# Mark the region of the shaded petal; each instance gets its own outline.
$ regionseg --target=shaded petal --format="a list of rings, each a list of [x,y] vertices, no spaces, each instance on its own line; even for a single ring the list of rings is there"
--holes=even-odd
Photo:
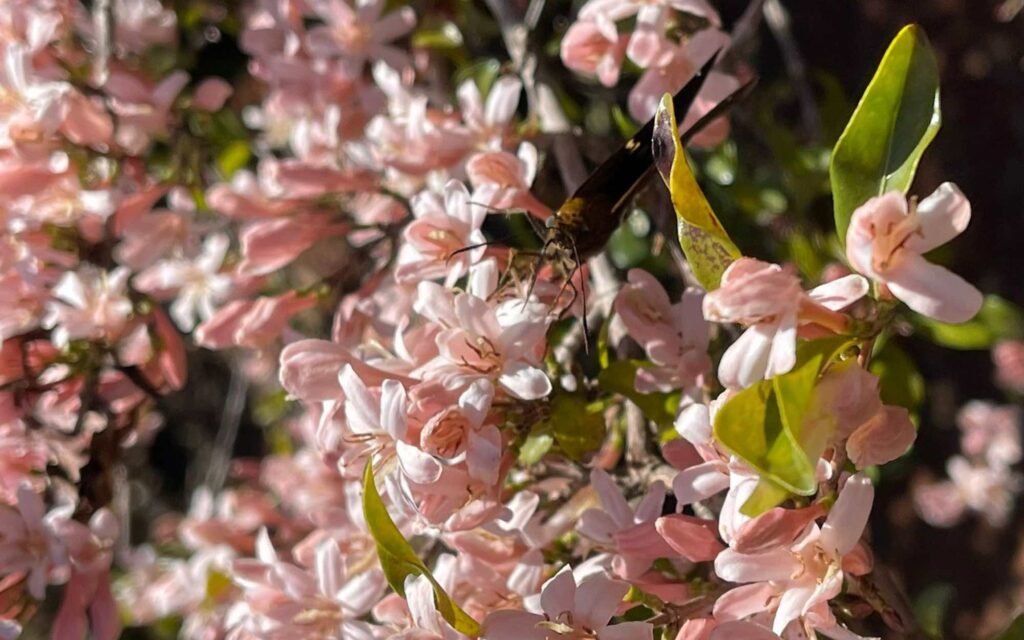
[[[772,348],[772,342],[776,328],[776,324],[758,324],[747,329],[726,351],[721,359],[718,371],[720,381],[724,386],[732,388],[745,388],[764,378]]]
[[[567,565],[544,584],[541,596],[541,608],[550,618],[555,619],[561,614],[573,611],[575,606],[576,584],[571,568]],[[607,619],[601,623],[607,623]]]
[[[574,601],[574,621],[576,625],[596,629],[605,626],[615,613],[630,587],[628,583],[611,579],[603,574],[596,574],[583,579],[576,590]]]
[[[918,204],[917,213],[919,217],[920,227],[917,233],[909,237],[904,245],[908,250],[922,254],[946,243],[956,237],[966,229],[971,219],[971,204],[955,184],[947,182],[941,185],[930,195]]]
[[[672,549],[692,562],[701,562],[710,560],[716,557],[723,548],[714,530],[714,523],[691,516],[675,514],[659,518],[656,522],[657,530]]]
[[[547,376],[539,369],[522,362],[512,362],[506,364],[503,374],[499,378],[499,383],[515,396],[523,400],[535,400],[546,396],[551,393],[552,385]]]
[[[597,629],[597,640],[653,640],[653,627],[651,623],[632,621],[634,622],[625,622]]]
[[[724,580],[741,583],[788,579],[802,569],[798,559],[794,557],[789,548],[779,548],[771,551],[757,554],[742,554],[727,548],[719,554],[715,561],[715,572]]]
[[[755,614],[769,610],[773,599],[777,597],[780,591],[767,582],[743,585],[730,590],[718,598],[714,605],[713,614],[715,619],[720,621],[741,620]]]
[[[864,277],[856,274],[850,274],[821,285],[809,291],[808,296],[815,302],[831,310],[838,311],[867,295],[869,288],[869,283]]]
[[[504,76],[496,81],[487,98],[484,119],[488,125],[500,125],[509,122],[514,114],[518,105],[522,88],[522,82],[518,79],[511,76]]]
[[[982,308],[983,296],[979,290],[959,276],[942,267],[929,262],[917,254],[903,252],[900,263],[886,273],[886,281],[892,293],[916,312],[939,321],[950,323],[961,323],[969,320]]]
[[[399,440],[395,444],[397,453],[402,470],[412,481],[421,484],[432,484],[440,478],[443,468],[440,462],[432,456],[415,447]]]
[[[829,513],[820,535],[820,544],[827,550],[836,552],[840,557],[851,551],[861,537],[868,520],[874,496],[874,489],[870,479],[863,474],[856,474],[848,479]]]
[[[707,462],[693,466],[678,473],[673,481],[673,490],[678,504],[685,505],[704,500],[728,488],[730,484],[729,476],[722,472],[722,463],[714,462]]]
[[[481,637],[487,640],[546,640],[547,632],[536,625],[543,620],[542,616],[523,611],[507,610],[499,610],[488,615],[484,621],[482,627]]]
[[[634,512],[629,506],[620,489],[606,472],[598,468],[591,470],[590,479],[591,484],[597,493],[603,508],[611,517],[619,527],[626,527],[632,525],[634,521]]]

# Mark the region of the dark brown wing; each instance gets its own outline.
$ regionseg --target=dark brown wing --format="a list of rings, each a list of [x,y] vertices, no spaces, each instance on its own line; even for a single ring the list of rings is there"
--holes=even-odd
[[[643,185],[646,176],[652,168],[652,155],[651,151],[654,122],[652,117],[641,129],[595,169],[573,194],[568,201],[578,198],[589,204],[611,206],[613,210],[621,209]],[[675,94],[673,101],[676,113],[681,117],[687,113],[703,86],[705,80],[718,58],[715,54],[702,68],[699,73]],[[616,218],[615,226],[619,225]]]

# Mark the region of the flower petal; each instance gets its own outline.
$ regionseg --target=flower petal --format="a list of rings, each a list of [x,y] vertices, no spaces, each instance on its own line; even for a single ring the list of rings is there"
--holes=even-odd
[[[979,290],[959,276],[940,266],[930,263],[918,254],[906,253],[899,264],[886,273],[887,284],[892,293],[916,312],[942,322],[953,323],[961,323],[969,320],[982,308],[983,296]]]
[[[955,184],[947,182],[941,185],[930,195],[919,203],[917,209],[920,225],[919,232],[908,238],[904,246],[911,251],[922,254],[946,243],[956,237],[966,229],[971,219],[971,204]]]

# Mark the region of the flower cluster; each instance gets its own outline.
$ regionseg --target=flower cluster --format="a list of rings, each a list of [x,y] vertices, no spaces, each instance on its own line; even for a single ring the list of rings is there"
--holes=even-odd
[[[956,418],[961,433],[960,442],[961,454],[951,457],[946,464],[948,479],[936,482],[924,481],[915,486],[913,497],[919,514],[928,523],[937,527],[950,527],[958,522],[969,512],[977,512],[993,527],[1004,527],[1013,513],[1016,497],[1024,488],[1024,476],[1013,469],[1021,460],[1021,417],[1016,406],[999,406],[990,402],[975,400],[963,405]]]
[[[237,17],[198,28],[203,42],[231,35],[247,63],[241,78],[195,77],[186,70],[196,18],[155,0],[9,0],[0,9],[0,209],[0,638],[13,638],[49,612],[38,603],[54,597],[51,637],[113,639],[123,627],[177,622],[185,639],[596,639],[600,640],[865,637],[873,556],[865,534],[875,492],[867,469],[905,455],[917,435],[908,409],[883,403],[879,378],[867,369],[872,347],[898,299],[916,312],[947,323],[970,319],[982,303],[977,289],[920,256],[963,231],[971,214],[966,198],[951,184],[919,203],[894,192],[866,202],[853,216],[845,246],[852,273],[806,290],[795,268],[742,256],[724,269],[720,287],[707,292],[641,267],[619,276],[601,257],[570,272],[489,240],[488,225],[521,231],[564,223],[545,201],[560,165],[552,145],[566,116],[538,95],[523,64],[449,81],[412,8],[378,0],[246,0]],[[627,99],[633,118],[648,120],[665,92],[675,92],[729,40],[714,9],[701,0],[589,0],[560,42],[565,67],[614,86],[627,59],[643,71]],[[132,490],[153,480],[135,471],[160,429],[179,429],[162,411],[205,379],[199,349],[229,365],[253,400],[280,407],[266,419],[267,455],[230,462],[234,396],[226,399],[218,447],[226,460],[193,489],[186,513],[164,512],[139,534]],[[1021,458],[1015,413],[974,404],[963,413],[964,455],[921,504],[945,500],[944,523],[967,507],[1004,520],[1020,480],[1010,469]],[[760,458],[719,434],[734,403],[755,397],[778,424],[746,424],[757,438],[787,433],[790,449]],[[739,84],[732,75],[714,71],[687,118],[692,124]],[[729,134],[724,118],[693,139],[714,146]],[[368,476],[379,488],[384,515],[369,502]],[[809,381],[802,395],[782,391],[798,375]],[[808,350],[838,344],[809,369]],[[794,468],[811,483],[789,482]]]
[[[697,73],[704,63],[729,43],[729,36],[721,30],[721,21],[715,9],[703,0],[590,0],[581,9],[578,16],[561,41],[560,57],[568,68],[578,73],[595,78],[604,86],[611,87],[618,83],[626,59],[644,71],[630,91],[628,105],[630,115],[641,122],[653,116],[663,94],[676,92]],[[714,71],[707,80],[700,96],[682,123],[684,129],[740,85],[733,75]],[[729,134],[728,120],[720,119],[693,139],[695,144],[711,146],[720,142]],[[623,33],[626,23],[630,23],[629,31]]]

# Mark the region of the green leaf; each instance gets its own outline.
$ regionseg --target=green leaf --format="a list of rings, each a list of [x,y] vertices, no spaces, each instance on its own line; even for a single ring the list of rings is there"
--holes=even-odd
[[[872,359],[868,370],[879,378],[880,395],[883,403],[907,408],[911,413],[916,412],[924,399],[925,389],[925,382],[914,361],[904,351],[890,340]]]
[[[955,588],[947,583],[936,583],[923,590],[916,598],[914,604],[914,610],[922,630],[928,637],[939,640],[943,637],[943,626],[949,606],[956,592]]]
[[[767,479],[761,478],[753,492],[739,509],[741,513],[752,518],[756,517],[779,505],[789,497],[790,492]]]
[[[1024,339],[1024,311],[1009,301],[994,295],[986,295],[980,312],[972,319],[960,324],[949,324],[936,321],[920,316],[915,316],[920,332],[935,343],[949,348],[965,350],[987,350],[997,341],[1004,339]]]
[[[411,40],[414,47],[442,50],[451,50],[460,48],[465,44],[462,34],[454,23],[447,20],[439,23],[418,29],[412,35]]]
[[[400,597],[405,597],[404,587],[406,576],[421,575],[427,578],[433,586],[435,603],[442,616],[455,630],[472,637],[479,637],[480,625],[459,607],[443,589],[403,536],[391,518],[375,485],[372,462],[368,459],[364,472],[363,512],[369,529],[375,542],[382,569],[389,584]]]
[[[250,160],[251,154],[248,141],[238,141],[230,142],[217,153],[216,160],[217,168],[223,178],[230,179],[236,171],[246,166]]]
[[[588,406],[583,396],[578,394],[559,394],[552,399],[553,409],[549,420],[553,437],[561,450],[566,456],[575,461],[582,461],[600,448],[606,437],[606,426],[600,405],[593,407]]]
[[[654,162],[664,182],[669,189],[672,203],[677,216],[679,242],[697,280],[708,291],[718,288],[722,274],[731,263],[742,255],[716,216],[695,178],[681,143],[671,95],[667,94],[663,97],[655,116],[653,139]]]
[[[554,439],[550,433],[533,430],[520,447],[518,459],[520,464],[527,466],[535,464],[541,460],[550,450],[554,443]]]
[[[759,497],[751,505],[751,510],[779,503],[779,490],[802,495],[813,495],[817,489],[815,465],[827,438],[815,432],[805,432],[803,419],[812,401],[816,384],[824,369],[850,346],[850,340],[844,336],[800,343],[797,350],[797,363],[791,371],[738,392],[719,409],[714,420],[714,435],[721,444],[753,467],[771,485],[759,489]]]
[[[1022,614],[1017,616],[1007,629],[991,640],[1021,640],[1024,636],[1024,614]]]
[[[922,29],[915,24],[902,29],[892,42],[833,151],[830,168],[830,178],[833,192],[835,224],[840,241],[844,246],[849,221],[855,209],[872,197],[891,191],[907,192],[922,154],[936,134],[941,124],[938,68],[934,54]]]
[[[644,394],[637,391],[635,387],[636,372],[644,365],[644,361],[630,360],[613,361],[598,374],[598,385],[603,392],[616,393],[629,399],[640,408],[646,418],[661,426],[670,426],[674,423],[676,410],[678,405],[678,397],[674,394],[656,392]]]

